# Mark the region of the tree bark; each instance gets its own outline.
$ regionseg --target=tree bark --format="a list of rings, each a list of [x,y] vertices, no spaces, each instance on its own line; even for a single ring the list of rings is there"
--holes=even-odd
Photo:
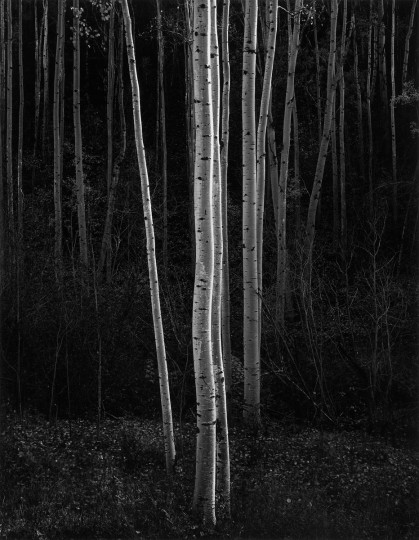
[[[340,246],[343,254],[346,254],[347,232],[346,197],[346,176],[345,141],[345,84],[344,63],[346,44],[347,5],[347,0],[343,1],[343,15],[340,54],[339,79],[339,93],[340,97],[339,108],[339,153],[340,175]]]
[[[148,175],[142,131],[142,125],[140,107],[140,93],[138,81],[131,19],[127,0],[120,0],[124,19],[127,54],[131,85],[136,149],[141,181],[141,189],[145,224],[147,247],[147,257],[154,330],[159,376],[160,391],[163,422],[163,431],[167,472],[171,473],[175,463],[175,447],[169,385],[164,336],[160,304],[158,275],[155,251],[155,242],[153,220]]]
[[[405,40],[405,44],[403,61],[402,72],[402,85],[406,84],[407,79],[408,67],[409,54],[410,46],[410,40],[413,30],[415,12],[417,4],[417,0],[413,0],[410,16],[408,29]]]
[[[195,278],[193,302],[192,330],[197,407],[197,436],[195,484],[193,500],[193,509],[198,518],[206,525],[211,526],[215,525],[216,437],[216,402],[212,343],[211,336],[211,312],[214,277],[213,195],[213,158],[214,136],[211,85],[210,55],[211,31],[210,0],[194,1],[193,60],[195,119],[194,215],[195,219],[196,254]]]
[[[396,25],[395,10],[395,0],[392,0],[391,9],[392,19],[391,34],[391,89],[390,112],[391,134],[392,162],[392,171],[393,193],[392,201],[393,219],[395,225],[397,225],[398,219],[398,196],[397,173],[397,162],[396,139],[395,110],[394,101],[396,96],[395,83],[395,29]]]
[[[49,107],[49,66],[48,43],[48,0],[44,0],[44,12],[43,29],[44,33],[43,38],[42,63],[43,75],[43,107],[42,130],[42,154],[45,159],[46,154],[48,133]]]
[[[369,16],[368,43],[367,73],[366,96],[367,113],[368,133],[368,204],[370,217],[372,217],[373,209],[373,144],[372,121],[371,101],[372,95],[372,83],[373,45],[372,41],[373,37],[373,2],[370,0],[369,7],[370,11]]]
[[[244,347],[244,419],[248,424],[258,426],[260,422],[260,366],[259,343],[259,301],[258,297],[257,240],[257,203],[256,158],[255,93],[257,33],[257,14],[258,4],[257,0],[246,0],[245,7],[243,58],[242,100],[242,148],[243,170],[243,273],[244,307],[243,333]]]

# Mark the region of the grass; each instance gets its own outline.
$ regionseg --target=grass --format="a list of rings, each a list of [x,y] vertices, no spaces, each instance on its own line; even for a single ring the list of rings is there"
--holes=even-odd
[[[27,416],[22,420],[9,418],[2,440],[1,454],[4,465],[1,477],[0,538],[191,538],[204,536],[190,512],[194,478],[194,425],[175,426],[179,456],[175,478],[170,479],[165,475],[160,422],[138,419],[106,420],[97,435],[95,423],[85,420],[74,421],[70,429],[68,421],[60,421],[52,428],[38,416]],[[419,537],[419,520],[416,488],[419,484],[417,452],[403,444],[391,444],[384,439],[357,431],[320,433],[313,428],[272,424],[258,438],[250,437],[239,427],[231,429],[232,520],[220,520],[212,536],[236,538],[321,539],[406,539]]]

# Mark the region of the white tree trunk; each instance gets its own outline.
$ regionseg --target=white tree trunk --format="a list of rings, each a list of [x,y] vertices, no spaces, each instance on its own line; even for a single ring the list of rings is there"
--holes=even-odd
[[[216,401],[213,365],[213,355],[211,335],[211,313],[214,277],[213,187],[213,158],[214,136],[211,88],[210,49],[211,27],[210,0],[199,0],[194,2],[193,57],[195,118],[194,208],[196,247],[195,283],[194,288],[192,329],[197,409],[197,437],[195,485],[193,501],[193,509],[200,520],[205,524],[210,526],[215,524],[216,438]]]
[[[258,278],[257,267],[257,218],[256,145],[255,97],[257,31],[257,18],[258,0],[246,0],[245,9],[243,54],[242,118],[242,148],[243,170],[243,278],[244,300],[243,338],[244,344],[244,418],[247,423],[260,425],[260,381],[259,324]]]
[[[120,0],[124,19],[127,54],[131,85],[136,148],[141,182],[141,187],[147,246],[147,257],[154,330],[159,376],[160,393],[163,421],[163,429],[166,460],[166,468],[168,473],[172,472],[175,461],[175,449],[170,394],[163,328],[159,295],[159,286],[155,250],[155,242],[153,221],[148,174],[143,139],[140,106],[140,93],[138,81],[131,20],[127,0]]]

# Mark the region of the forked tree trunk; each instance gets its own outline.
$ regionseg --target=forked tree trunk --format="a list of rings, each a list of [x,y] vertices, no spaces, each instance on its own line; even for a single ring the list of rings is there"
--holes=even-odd
[[[246,0],[245,9],[243,53],[242,106],[242,148],[243,170],[243,279],[244,301],[243,336],[244,346],[244,418],[247,423],[258,426],[260,422],[260,382],[259,325],[258,276],[257,261],[257,214],[256,152],[255,95],[256,63],[257,33],[257,14],[258,4],[257,0]]]
[[[216,490],[225,513],[230,515],[230,473],[229,444],[227,414],[227,408],[221,326],[222,292],[223,248],[222,194],[220,149],[219,139],[220,125],[220,80],[219,51],[217,31],[217,9],[216,0],[211,0],[211,47],[210,51],[211,65],[211,83],[214,142],[212,155],[213,167],[213,216],[214,264],[214,279],[211,318],[211,335],[213,352],[214,378],[216,397],[216,408],[217,426],[216,430],[217,448],[216,454],[217,460]]]
[[[87,270],[88,264],[88,256],[87,233],[85,205],[85,192],[83,172],[82,132],[81,130],[80,107],[80,17],[79,0],[73,0],[73,114],[75,145],[76,192],[79,240],[80,256],[80,260],[83,268]]]
[[[140,93],[138,81],[131,19],[127,0],[120,0],[124,19],[127,54],[132,93],[132,101],[136,149],[141,181],[141,187],[147,246],[147,257],[154,330],[159,376],[160,393],[163,421],[163,431],[167,472],[172,473],[175,462],[175,447],[168,374],[166,358],[164,335],[160,305],[158,276],[155,249],[155,240],[149,183],[145,152],[142,131],[142,125],[140,107]]]
[[[197,439],[195,484],[193,500],[193,509],[199,520],[210,526],[215,525],[216,444],[216,397],[215,393],[213,355],[211,335],[211,311],[214,277],[213,197],[213,157],[214,137],[211,86],[210,56],[211,32],[210,0],[194,1],[193,58],[195,121],[196,142],[195,146],[194,191],[194,207],[196,246],[196,258],[192,324],[192,330],[197,410]]]

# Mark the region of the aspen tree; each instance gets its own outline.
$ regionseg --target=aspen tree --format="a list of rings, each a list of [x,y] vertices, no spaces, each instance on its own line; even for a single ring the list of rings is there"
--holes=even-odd
[[[373,206],[373,183],[372,179],[373,149],[372,117],[371,108],[372,70],[372,66],[373,60],[372,56],[373,52],[373,46],[372,42],[373,36],[373,5],[372,0],[369,1],[369,17],[368,38],[367,61],[367,73],[366,96],[367,113],[368,135],[368,194],[369,210],[370,216],[372,216]]]
[[[193,500],[193,509],[199,519],[205,524],[210,526],[215,524],[216,441],[216,402],[213,366],[213,353],[211,335],[211,312],[214,276],[213,191],[213,157],[214,135],[211,88],[210,50],[211,46],[211,9],[210,0],[194,1],[193,57],[195,120],[194,216],[195,220],[196,252],[195,280],[193,302],[192,330],[197,408],[197,436],[195,484]]]
[[[346,252],[347,225],[346,204],[346,174],[345,151],[345,85],[344,62],[346,43],[347,9],[347,0],[343,0],[343,13],[341,38],[339,76],[339,94],[340,98],[339,103],[339,153],[340,175],[340,238],[342,253]]]
[[[229,147],[229,127],[230,105],[230,69],[229,46],[229,20],[230,0],[223,0],[222,27],[222,70],[223,74],[222,99],[221,137],[220,146],[222,213],[223,247],[222,290],[221,324],[222,330],[222,348],[223,354],[227,408],[231,394],[232,383],[231,364],[231,343],[230,320],[230,290],[229,279],[228,222],[227,218],[228,202],[227,180]]]
[[[159,107],[159,121],[161,140],[161,155],[162,159],[161,168],[163,195],[163,263],[165,272],[167,272],[168,258],[168,224],[167,201],[167,154],[166,131],[166,110],[165,101],[164,78],[164,37],[162,29],[161,5],[160,0],[156,0],[157,10],[158,53],[158,85]]]
[[[268,166],[271,192],[272,196],[275,225],[275,230],[277,230],[278,224],[278,188],[279,178],[278,161],[276,139],[276,135],[272,113],[272,97],[269,106],[268,122],[267,126]]]
[[[257,199],[256,203],[257,207],[257,261],[258,283],[258,338],[259,342],[258,349],[258,354],[260,358],[261,325],[262,303],[262,272],[263,250],[263,232],[265,185],[266,169],[266,143],[267,123],[269,115],[269,106],[271,101],[272,85],[272,76],[275,56],[278,14],[278,0],[269,0],[267,7],[268,15],[266,37],[266,51],[265,66],[261,100],[257,133],[257,159],[256,163],[257,173]]]
[[[287,183],[288,179],[291,124],[294,96],[294,87],[296,63],[299,49],[300,18],[301,4],[301,0],[296,0],[294,8],[294,22],[292,28],[291,21],[291,13],[288,14],[288,26],[289,30],[288,41],[288,57],[287,80],[283,125],[282,142],[280,161],[279,192],[278,191],[277,252],[276,315],[277,323],[282,326],[284,322],[285,298],[285,294],[287,277],[286,222]]]
[[[243,270],[244,312],[243,329],[244,351],[244,418],[247,424],[260,425],[260,365],[259,342],[259,308],[258,285],[257,252],[257,219],[256,144],[255,105],[256,55],[257,39],[257,12],[258,4],[257,0],[246,0],[245,8],[243,56],[242,103],[242,149],[243,171]]]
[[[410,46],[410,40],[413,30],[415,12],[417,4],[417,0],[413,0],[410,15],[408,29],[405,40],[404,54],[403,58],[402,75],[402,85],[404,85],[407,80],[408,63]]]
[[[88,256],[87,233],[85,205],[85,192],[83,172],[82,130],[81,130],[80,107],[80,18],[81,14],[79,4],[79,0],[73,0],[73,116],[75,144],[76,193],[77,203],[79,242],[81,264],[86,269],[88,265]]]
[[[301,222],[301,188],[300,165],[300,156],[299,133],[299,124],[298,119],[297,104],[296,99],[294,94],[294,99],[292,115],[293,129],[294,158],[294,170],[295,184],[297,193],[297,197],[295,213],[295,226],[297,233],[297,237],[300,238]]]
[[[138,163],[141,180],[141,187],[147,246],[147,257],[154,330],[159,376],[160,393],[163,421],[163,430],[167,472],[171,473],[175,463],[175,447],[168,374],[166,358],[164,335],[160,305],[158,276],[155,249],[155,240],[149,183],[145,152],[142,131],[142,125],[140,107],[140,93],[137,72],[131,19],[127,0],[120,0],[122,8],[125,30],[127,57],[131,84],[135,139]]]
[[[394,101],[396,96],[395,91],[395,29],[396,24],[395,13],[395,0],[392,0],[391,9],[391,61],[391,92],[390,109],[391,137],[392,159],[392,170],[393,192],[393,199],[392,203],[393,209],[393,220],[395,224],[397,224],[398,218],[398,206],[397,195],[398,191],[397,186],[397,163],[396,140],[395,110]]]
[[[63,101],[64,51],[65,25],[65,0],[59,3],[57,18],[57,32],[55,62],[54,83],[53,122],[54,146],[54,200],[55,222],[55,236],[54,249],[56,272],[57,279],[61,282],[62,274],[63,257],[62,250],[62,176],[63,122],[62,107]]]
[[[378,67],[379,83],[382,105],[386,111],[387,110],[388,102],[387,75],[386,60],[385,37],[386,39],[386,28],[384,20],[384,0],[378,0]],[[386,122],[387,126],[388,122]]]
[[[230,470],[226,391],[225,382],[224,363],[222,345],[222,326],[221,322],[222,302],[223,243],[223,196],[222,191],[221,164],[219,134],[220,130],[220,72],[219,51],[217,29],[217,0],[211,0],[211,44],[210,48],[211,76],[211,91],[214,139],[212,159],[213,163],[213,215],[214,267],[214,279],[211,312],[211,332],[214,372],[214,380],[216,396],[216,419],[217,461],[216,490],[220,498],[220,502],[226,514],[230,515]]]
[[[113,155],[113,117],[114,105],[115,83],[115,62],[114,58],[115,12],[115,0],[111,0],[109,19],[108,42],[108,54],[107,77],[107,97],[106,101],[107,121],[107,173],[106,177],[107,181],[107,192],[108,198],[112,179]]]
[[[43,106],[42,129],[42,154],[45,159],[47,140],[49,112],[49,66],[48,43],[48,0],[44,0],[44,9],[43,32],[42,66],[43,72]]]
[[[305,235],[305,250],[307,260],[305,270],[306,279],[311,283],[311,274],[312,254],[315,231],[315,225],[316,213],[322,184],[325,164],[329,142],[329,138],[333,109],[333,103],[336,86],[335,69],[337,13],[338,9],[337,0],[331,0],[330,19],[330,29],[329,52],[327,78],[327,90],[326,103],[323,124],[323,130],[314,179],[308,210]]]

